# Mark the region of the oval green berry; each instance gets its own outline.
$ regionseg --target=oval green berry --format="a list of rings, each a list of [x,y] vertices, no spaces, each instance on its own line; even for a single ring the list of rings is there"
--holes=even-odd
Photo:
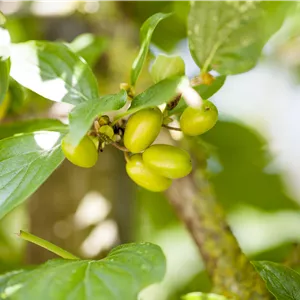
[[[180,120],[180,126],[183,133],[187,135],[192,136],[200,135],[206,132],[212,128],[216,123],[218,119],[218,111],[216,107],[211,101],[205,100],[203,104],[200,108],[187,107],[182,114]]]
[[[114,131],[112,127],[108,125],[104,125],[99,128],[99,133],[106,135],[108,138],[113,139],[114,133]]]
[[[141,154],[132,155],[126,165],[126,169],[127,173],[132,180],[137,184],[142,187],[148,190],[155,192],[160,192],[165,190],[169,188],[172,182],[169,178],[164,177],[156,173],[145,165]]]
[[[188,152],[184,150],[174,146],[168,145],[158,144],[152,146],[145,150],[143,154],[143,159],[145,164],[151,169],[162,176],[173,179],[181,178],[187,175],[191,172],[192,168],[191,158]]]
[[[158,135],[161,129],[163,118],[161,111],[157,108],[148,108],[139,111],[132,115],[129,119],[126,126],[124,136],[124,145],[129,151],[133,153],[137,153],[142,151],[152,144]]]
[[[98,159],[98,153],[95,145],[93,141],[87,136],[85,136],[75,148],[68,140],[68,136],[66,136],[62,141],[62,150],[66,158],[75,165],[85,168],[89,168],[95,165]]]

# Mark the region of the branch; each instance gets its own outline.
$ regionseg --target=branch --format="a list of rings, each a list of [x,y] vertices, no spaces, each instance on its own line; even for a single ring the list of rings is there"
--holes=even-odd
[[[181,128],[180,128],[169,126],[165,124],[163,124],[162,127],[164,127],[170,130],[178,131],[182,131]]]
[[[291,268],[295,268],[299,266],[300,264],[300,244],[296,243],[295,243],[291,251],[287,257],[284,262],[285,265]]]
[[[192,236],[201,254],[208,273],[212,280],[215,293],[222,294],[229,297],[246,300],[254,299],[259,300],[265,300],[270,299],[270,295],[266,289],[265,284],[241,250],[226,221],[225,215],[222,209],[216,202],[212,195],[211,186],[204,177],[198,180],[198,174],[197,172],[198,187],[196,184],[195,179],[192,175],[178,180],[174,182],[170,189],[166,192],[170,203],[174,208],[178,216],[183,222]]]

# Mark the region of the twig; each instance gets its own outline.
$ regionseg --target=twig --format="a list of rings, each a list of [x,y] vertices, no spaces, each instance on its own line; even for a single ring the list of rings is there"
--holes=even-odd
[[[299,266],[300,264],[300,244],[296,243],[293,246],[292,250],[286,258],[284,262],[285,265],[291,268],[294,268]]]
[[[111,145],[120,150],[124,152],[129,152],[129,151],[126,147],[122,146],[117,143],[111,143]]]
[[[124,157],[126,162],[129,162],[129,153],[128,152],[124,152]]]
[[[163,124],[162,126],[170,130],[181,131],[182,131],[181,128],[178,128],[170,126]]]

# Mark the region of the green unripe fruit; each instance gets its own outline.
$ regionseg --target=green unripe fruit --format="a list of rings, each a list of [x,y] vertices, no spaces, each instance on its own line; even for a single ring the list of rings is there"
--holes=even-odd
[[[84,137],[76,147],[75,147],[69,142],[68,141],[68,136],[66,136],[62,141],[62,149],[65,156],[69,161],[78,166],[85,168],[89,168],[95,165],[98,159],[98,153],[95,145],[93,141],[87,136]]]
[[[132,155],[126,165],[126,171],[129,176],[135,183],[144,188],[154,192],[160,192],[165,190],[169,188],[172,182],[171,180],[156,173],[145,165],[141,154]]]
[[[99,146],[99,138],[96,136],[89,136],[89,137],[92,141],[94,144],[96,148],[97,150]]]
[[[103,125],[105,126],[101,126],[99,130],[99,133],[103,134],[110,138],[111,139],[113,139],[114,133],[114,131],[112,127],[108,125]]]
[[[187,107],[182,114],[180,120],[180,126],[183,133],[187,135],[192,136],[200,135],[206,132],[212,128],[216,123],[218,119],[218,111],[216,107],[211,101],[205,100],[200,108]]]
[[[137,153],[142,151],[152,144],[158,135],[161,129],[163,118],[161,111],[157,108],[149,108],[138,111],[130,117],[128,121],[125,129],[124,140],[124,145],[130,152]]]
[[[146,166],[147,166],[156,173],[168,178],[174,179],[178,178],[182,178],[190,173],[192,169],[191,158],[188,152],[177,147],[169,145],[158,144],[152,146],[145,150],[143,154],[143,160]]]

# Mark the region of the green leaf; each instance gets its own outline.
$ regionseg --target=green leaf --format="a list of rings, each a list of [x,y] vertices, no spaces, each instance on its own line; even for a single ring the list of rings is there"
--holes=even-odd
[[[6,273],[2,275],[0,275],[0,299],[5,299],[5,293],[9,293],[5,290],[8,288],[9,290],[8,285],[9,281],[13,280],[13,279],[19,275],[24,272],[27,272],[24,270],[17,270],[13,271]]]
[[[0,141],[0,218],[20,204],[36,190],[50,175],[63,160],[64,158],[60,145],[60,141],[62,136],[61,132],[50,132],[44,131],[14,136]]]
[[[169,116],[174,115],[178,115],[182,114],[182,113],[187,107],[188,106],[184,99],[181,97],[179,102],[178,103],[176,107],[171,110],[168,111],[168,114]]]
[[[161,249],[156,245],[148,243],[142,243],[138,244],[127,244],[117,247],[111,251],[107,257],[99,261],[79,260],[65,260],[59,259],[49,261],[35,269],[31,271],[12,276],[10,280],[4,280],[4,284],[1,286],[2,281],[0,276],[0,289],[2,292],[0,298],[4,299],[8,297],[13,300],[31,299],[32,300],[63,300],[67,299],[94,300],[136,300],[140,291],[144,288],[163,279],[166,269],[166,263],[164,255]]]
[[[40,131],[50,131],[67,132],[69,127],[58,120],[54,119],[34,119],[32,120],[20,121],[16,122],[0,124],[0,139],[2,139],[21,133],[30,133]]]
[[[131,85],[134,87],[141,71],[143,66],[146,59],[149,48],[152,35],[156,27],[160,21],[170,16],[171,14],[172,13],[167,14],[161,13],[156,13],[145,21],[141,28],[140,33],[140,37],[141,45],[140,50],[137,57],[136,58],[133,63],[131,71]]]
[[[165,79],[154,85],[135,97],[132,102],[130,109],[125,114],[130,114],[142,109],[149,107],[157,106],[168,102],[177,95],[185,88],[190,87],[189,80],[185,77],[172,77],[174,78]]]
[[[196,86],[192,87],[201,95],[202,99],[208,99],[211,97],[224,85],[226,77],[222,75],[215,78],[211,85],[207,85],[203,84]]]
[[[214,128],[199,137],[194,139],[195,143],[203,141],[209,145],[207,150],[209,154],[208,169],[211,175],[210,179],[214,187],[215,194],[218,201],[226,211],[231,211],[236,209],[243,205],[257,208],[268,211],[293,210],[299,210],[299,205],[289,196],[284,191],[284,187],[280,173],[271,173],[266,171],[272,160],[270,154],[267,150],[267,142],[259,133],[248,127],[239,123],[219,120]]]
[[[285,266],[273,262],[263,261],[256,261],[252,263],[257,271],[266,283],[268,290],[279,300],[296,300],[300,299],[300,274],[293,270]]]
[[[82,34],[77,37],[69,44],[68,45],[72,51],[76,53],[77,55],[82,57],[91,67],[93,67],[99,58],[107,48],[107,39],[103,37],[92,35],[94,34],[88,33],[84,33],[86,34]]]
[[[202,71],[206,72],[211,68],[224,75],[229,74],[235,74],[245,72],[254,67],[260,57],[261,51],[264,45],[273,34],[279,29],[283,22],[287,9],[291,7],[291,3],[283,1],[274,2],[270,1],[256,1],[252,2],[240,1],[192,1],[188,21],[188,35],[190,51],[195,61]]]
[[[180,56],[168,56],[160,54],[156,58],[152,66],[150,73],[153,81],[156,83],[164,79],[174,76],[181,76],[185,75],[185,64],[183,60]]]
[[[190,293],[186,295],[182,296],[182,300],[227,300],[229,299],[221,295],[213,294],[207,294],[199,292],[193,292],[195,293]]]
[[[101,97],[98,99],[94,99],[90,101],[82,103],[74,108],[69,115],[70,125],[70,132],[69,136],[71,144],[77,145],[79,142],[90,128],[95,118],[113,110],[117,110],[123,107],[126,102],[127,98],[127,94],[125,90],[123,90],[117,94],[108,95]]]
[[[9,109],[9,113],[16,114],[17,114],[21,113],[22,109],[24,106],[25,98],[26,100],[28,90],[26,89],[11,77],[10,76],[9,87],[10,102]]]
[[[7,92],[9,85],[9,76],[10,66],[9,61],[8,59],[4,60],[1,59],[1,56],[0,58],[0,106],[3,101]]]
[[[22,85],[42,96],[53,101],[61,102],[65,102],[76,105],[83,102],[99,97],[98,90],[98,85],[96,79],[87,63],[81,58],[71,51],[68,47],[61,43],[38,41],[30,41],[25,43],[15,44],[12,46],[11,61],[11,76]]]

